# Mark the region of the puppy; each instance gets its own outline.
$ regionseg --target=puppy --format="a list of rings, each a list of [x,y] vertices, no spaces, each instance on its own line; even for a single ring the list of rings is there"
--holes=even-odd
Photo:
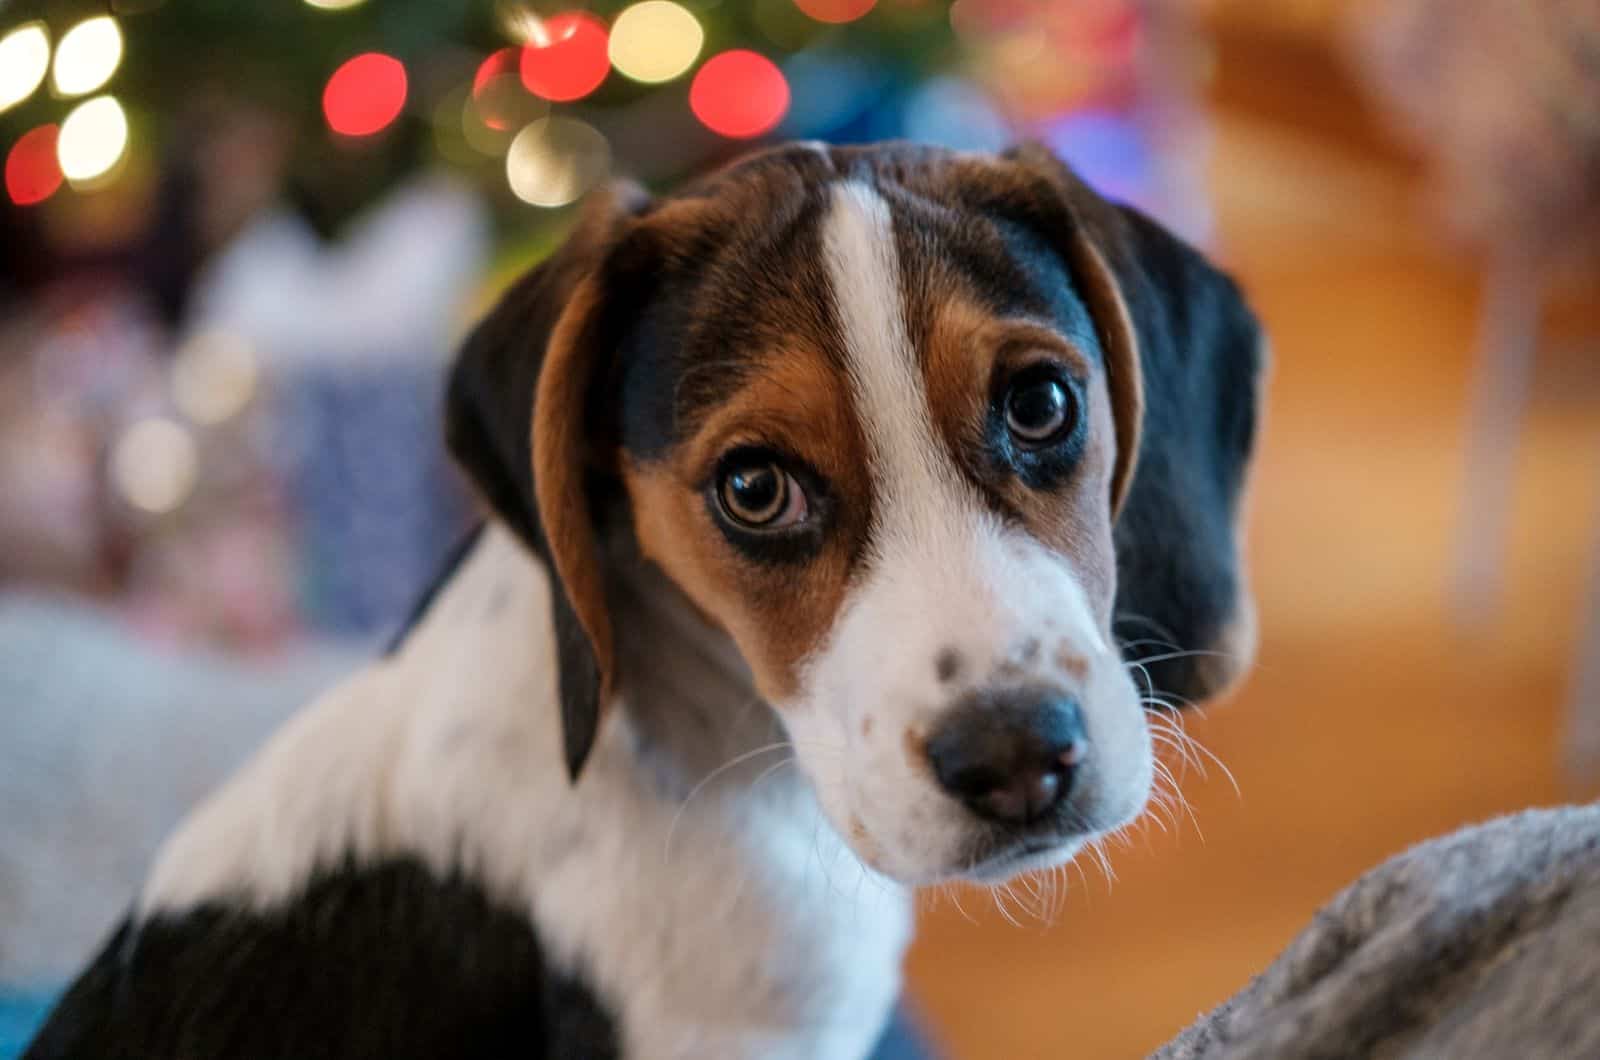
[[[1152,743],[1131,662],[1146,654],[1154,693],[1198,700],[1225,687],[1250,655],[1253,623],[1236,552],[1236,515],[1254,432],[1260,335],[1234,283],[1144,217],[1102,201],[1046,151],[1028,145],[998,158],[896,144],[849,148],[799,144],[752,156],[660,201],[624,186],[594,196],[562,249],[518,283],[464,346],[449,389],[448,442],[493,512],[389,655],[306,709],[166,843],[130,916],[60,1004],[29,1057],[864,1057],[874,1047],[897,997],[914,887],[958,878],[990,882],[1058,863],[1140,815],[1152,783]]]

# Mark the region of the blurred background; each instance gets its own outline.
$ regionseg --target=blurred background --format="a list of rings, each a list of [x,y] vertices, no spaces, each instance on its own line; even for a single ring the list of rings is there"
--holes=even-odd
[[[160,836],[289,712],[380,646],[472,513],[439,443],[440,384],[456,339],[497,290],[557,244],[581,195],[613,172],[663,187],[769,138],[910,139],[988,150],[1028,135],[1046,141],[1108,196],[1142,206],[1226,263],[1247,287],[1275,345],[1247,541],[1263,631],[1259,665],[1236,697],[1186,721],[1216,759],[1184,769],[1189,811],[1142,828],[1111,860],[1115,885],[1091,864],[1061,892],[1027,881],[1006,894],[929,899],[909,965],[910,999],[949,1058],[1139,1057],[1245,983],[1339,887],[1411,842],[1508,809],[1593,796],[1600,753],[1600,592],[1591,593],[1600,451],[1600,5],[1591,0],[1283,0],[602,0],[579,6],[458,0],[0,0],[0,1031],[6,1057],[128,901]]]

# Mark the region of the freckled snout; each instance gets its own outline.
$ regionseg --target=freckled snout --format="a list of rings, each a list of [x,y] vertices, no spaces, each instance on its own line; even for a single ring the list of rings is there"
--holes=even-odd
[[[943,789],[985,819],[1009,825],[1027,825],[1047,817],[1070,795],[1076,774],[1090,751],[1080,711],[1076,701],[1059,690],[1031,687],[976,692],[954,708],[927,741],[927,753],[935,775]]]

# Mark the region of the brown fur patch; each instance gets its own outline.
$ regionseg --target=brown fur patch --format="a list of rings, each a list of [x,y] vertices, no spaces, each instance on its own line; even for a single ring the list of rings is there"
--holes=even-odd
[[[1115,588],[1115,556],[1111,536],[1110,486],[1118,443],[1107,380],[1085,353],[1051,328],[1034,321],[1003,318],[982,307],[957,278],[949,276],[947,292],[931,305],[924,358],[926,386],[934,419],[953,456],[964,464],[1035,537],[1072,559],[1097,618],[1107,624]],[[1089,418],[1088,441],[1070,484],[1062,490],[1035,491],[1015,476],[986,474],[982,468],[983,425],[991,399],[991,381],[998,372],[1012,372],[1042,357],[1058,361],[1071,373],[1087,380],[1088,407],[1081,412]]]
[[[1055,654],[1054,661],[1057,668],[1071,677],[1080,685],[1087,680],[1089,668],[1087,660],[1073,651],[1068,646],[1064,645]]]
[[[605,601],[602,569],[584,485],[588,432],[583,418],[584,394],[590,382],[589,352],[583,334],[600,305],[599,285],[591,278],[581,282],[553,332],[538,383],[532,427],[531,449],[537,502],[551,559],[579,622],[590,641],[599,668],[601,709],[610,697],[614,675],[613,632]]]
[[[691,438],[665,460],[646,464],[630,463],[623,472],[633,504],[636,533],[644,554],[663,568],[699,608],[730,634],[750,664],[762,695],[781,701],[795,694],[798,664],[820,644],[831,629],[844,598],[853,559],[866,535],[871,502],[864,443],[845,385],[830,361],[819,352],[799,346],[791,350],[758,358],[731,397],[706,415]],[[752,445],[769,447],[806,463],[828,483],[829,497],[815,499],[813,515],[829,521],[819,554],[805,562],[768,564],[748,558],[725,538],[707,504],[706,487],[712,483],[719,458],[730,449]]]
[[[1030,533],[1058,553],[1070,557],[1092,610],[1101,624],[1108,628],[1117,575],[1108,484],[1111,478],[1115,444],[1113,419],[1103,381],[1088,388],[1089,406],[1083,413],[1089,417],[1087,441],[1070,486],[1062,491],[1035,491],[1013,478],[1001,488],[1006,502],[1018,513]]]
[[[1102,255],[1086,233],[1080,230],[1076,241],[1078,272],[1091,312],[1099,329],[1107,360],[1107,389],[1111,400],[1116,440],[1116,461],[1111,483],[1111,512],[1114,519],[1119,512],[1133,481],[1143,426],[1143,385],[1137,337],[1126,303]]]
[[[908,727],[903,736],[902,744],[907,762],[914,773],[921,775],[928,774],[931,770],[928,753],[926,736],[914,727]]]

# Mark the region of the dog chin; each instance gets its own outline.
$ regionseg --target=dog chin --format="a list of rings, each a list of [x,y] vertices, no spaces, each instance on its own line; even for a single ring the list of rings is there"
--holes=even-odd
[[[1062,865],[1072,860],[1085,844],[1083,837],[1059,839],[1046,845],[1037,841],[1021,843],[999,851],[974,865],[964,865],[951,876],[988,887],[1002,885],[1021,875]]]

